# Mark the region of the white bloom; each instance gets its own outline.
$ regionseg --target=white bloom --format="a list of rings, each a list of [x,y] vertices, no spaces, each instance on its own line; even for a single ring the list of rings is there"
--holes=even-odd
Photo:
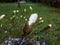
[[[13,15],[13,19],[15,16],[16,15]]]
[[[24,20],[27,21],[27,19]]]
[[[33,9],[30,5],[30,8],[29,6],[30,10],[34,10]]]
[[[38,17],[38,14],[34,13],[35,14],[31,14],[31,15],[28,22],[30,26],[32,24],[30,23],[35,23]]]
[[[18,13],[19,11],[20,10],[15,11]]]
[[[4,25],[1,24],[0,26],[2,27]]]
[[[4,32],[7,33],[7,31]]]
[[[5,16],[5,14],[4,14],[0,16],[0,20],[4,18]]]
[[[14,10],[13,12],[15,15],[16,11],[16,10]]]
[[[52,24],[47,25],[50,27],[52,27]]]
[[[40,20],[39,23],[43,23],[44,21],[45,20]]]
[[[14,16],[10,17],[11,20],[17,16],[13,15]]]
[[[11,20],[14,18],[10,17]]]
[[[25,16],[24,19],[26,18]]]
[[[42,17],[40,17],[39,20],[42,20]]]
[[[26,12],[26,9],[24,9],[24,12]]]
[[[21,15],[20,17],[22,18],[24,16]]]
[[[41,20],[41,22],[44,22],[44,20]]]

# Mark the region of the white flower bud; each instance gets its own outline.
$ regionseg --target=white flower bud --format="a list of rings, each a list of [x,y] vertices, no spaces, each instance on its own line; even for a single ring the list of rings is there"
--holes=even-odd
[[[16,10],[14,10],[13,12],[15,15],[16,11]]]
[[[24,16],[21,15],[20,17],[22,18]]]
[[[18,13],[19,11],[20,10],[15,11]]]
[[[7,31],[4,32],[7,33]]]
[[[52,27],[52,24],[47,25],[50,27]]]
[[[25,16],[24,19],[26,18]]]
[[[26,12],[26,9],[24,9],[24,12]]]
[[[41,20],[41,22],[44,22],[44,20]]]
[[[39,23],[43,23],[44,21],[45,20],[40,20]]]
[[[40,17],[39,20],[42,20],[42,17]]]
[[[13,15],[13,19],[15,16],[16,15]]]
[[[27,21],[27,19],[24,20]]]
[[[11,21],[13,18],[14,17],[10,17]]]
[[[0,26],[2,27],[4,25],[1,24]]]
[[[0,16],[0,20],[4,18],[5,16],[5,14],[4,14]]]
[[[29,19],[28,24],[31,25],[33,23],[35,23],[38,17],[38,14],[34,13],[33,15],[32,13]]]
[[[30,5],[30,8],[29,6],[30,10],[34,10],[33,9]]]

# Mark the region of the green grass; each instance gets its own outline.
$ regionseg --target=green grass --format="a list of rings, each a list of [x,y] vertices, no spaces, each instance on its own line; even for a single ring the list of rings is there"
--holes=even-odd
[[[60,45],[60,35],[59,37],[60,31],[60,13],[57,13],[49,12],[49,10],[53,10],[58,8],[49,7],[44,5],[33,4],[31,5],[29,3],[25,4],[21,4],[21,6],[22,7],[18,8],[16,3],[2,3],[4,4],[0,3],[0,15],[5,14],[7,15],[1,20],[0,19],[0,24],[1,26],[2,24],[2,28],[0,25],[0,44],[1,43],[8,38],[9,34],[5,33],[5,31],[11,31],[10,36],[13,37],[20,37],[22,33],[22,30],[26,22],[25,19],[20,17],[21,15],[26,17],[28,19],[31,14],[33,13],[37,13],[38,15],[38,20],[40,16],[41,17],[42,17],[44,21],[40,26],[38,23],[38,21],[36,22],[32,30],[35,30],[33,31],[37,32],[41,30],[49,24],[51,23],[53,25],[52,28],[51,28],[47,31],[48,35],[43,33],[44,34],[39,34],[38,36],[41,37],[42,36],[47,40],[49,45]],[[13,16],[13,10],[19,10],[20,12],[14,16],[17,16],[12,20],[9,18]],[[32,12],[29,8],[30,7],[28,6],[32,6],[33,10]],[[24,10],[26,7],[27,11],[25,13]],[[35,34],[34,36],[31,37],[35,38],[36,36]],[[18,18],[17,19],[17,17],[18,17]],[[55,36],[56,35],[58,36]],[[56,37],[57,37],[57,38],[56,39]]]

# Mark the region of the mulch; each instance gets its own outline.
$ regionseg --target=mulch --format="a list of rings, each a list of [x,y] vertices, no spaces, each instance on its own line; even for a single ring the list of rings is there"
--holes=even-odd
[[[60,13],[60,9],[57,9],[53,10],[49,10],[49,12],[54,13]]]

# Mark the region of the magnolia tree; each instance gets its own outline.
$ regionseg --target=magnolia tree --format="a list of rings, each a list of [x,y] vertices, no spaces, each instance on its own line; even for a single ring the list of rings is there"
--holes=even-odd
[[[41,38],[39,40],[39,37],[37,35],[41,33],[42,32],[43,33],[47,32],[45,31],[52,27],[52,24],[49,24],[43,29],[38,32],[34,32],[34,30],[32,30],[32,28],[37,20],[38,18],[38,14],[37,13],[33,13],[33,15],[32,13],[28,20],[23,29],[23,33],[21,38],[19,38],[13,37],[13,39],[9,33],[8,34],[8,40],[4,41],[1,45],[47,45],[47,43],[45,39]],[[39,25],[43,23],[44,21],[44,19],[43,21],[41,16],[39,19]],[[37,36],[36,39],[32,38],[29,37],[32,36],[33,33],[36,37]],[[4,14],[0,16],[0,19],[3,19],[5,16],[5,14]],[[17,12],[18,14],[19,10],[14,10],[13,13],[16,14]],[[15,15],[14,16],[13,14],[12,19],[15,18]],[[8,31],[5,31],[6,34]],[[21,18],[23,17],[22,15]],[[25,16],[24,19],[26,18]],[[14,31],[13,33],[15,34]],[[1,26],[2,28],[2,25]],[[11,31],[10,30],[10,32],[11,32]]]

